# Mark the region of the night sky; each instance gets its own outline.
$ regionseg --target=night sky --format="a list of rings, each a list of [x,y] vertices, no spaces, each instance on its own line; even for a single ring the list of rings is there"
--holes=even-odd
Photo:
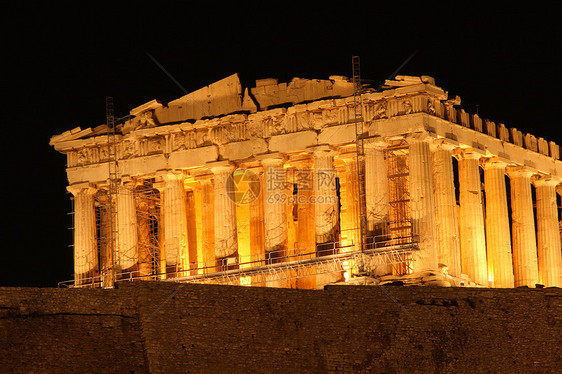
[[[445,7],[424,2],[423,7],[412,8],[402,1],[382,7],[371,3],[339,2],[335,5],[294,5],[286,1],[278,6],[232,2],[227,6],[212,1],[204,5],[152,2],[150,6],[121,6],[100,2],[88,6],[77,2],[73,6],[43,5],[4,5],[0,17],[2,69],[0,80],[2,96],[2,172],[0,286],[56,286],[57,282],[73,278],[69,197],[66,191],[65,158],[48,145],[50,137],[78,126],[85,128],[105,123],[105,96],[114,96],[117,116],[127,115],[130,109],[153,99],[170,101],[185,94],[146,56],[145,50],[155,57],[189,92],[238,72],[244,85],[252,85],[256,79],[272,77],[286,82],[293,77],[328,79],[329,74],[351,76],[351,55],[361,56],[362,77],[381,83],[414,52],[419,51],[398,74],[434,76],[438,86],[462,98],[461,107],[471,113],[479,112],[480,116],[562,144],[559,113],[562,100],[562,30],[557,12],[547,6],[540,9],[505,7],[483,9],[449,4]]]

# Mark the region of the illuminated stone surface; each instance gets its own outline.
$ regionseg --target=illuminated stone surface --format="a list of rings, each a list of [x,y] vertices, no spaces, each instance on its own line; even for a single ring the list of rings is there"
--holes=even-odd
[[[119,186],[118,190],[117,207],[117,229],[119,233],[117,245],[118,249],[118,254],[116,262],[119,271],[131,271],[136,269],[132,268],[138,263],[138,227],[135,200],[133,194],[133,188],[126,186]],[[175,223],[177,216],[169,221]]]
[[[226,164],[218,165],[210,167],[214,175],[214,210],[215,214],[214,218],[215,226],[214,234],[215,236],[215,255],[217,259],[230,257],[235,259],[238,249],[237,240],[236,217],[235,201],[232,195],[233,188],[232,181],[229,177],[233,171],[234,167]]]
[[[461,256],[462,272],[467,275],[477,283],[481,285],[488,285],[488,280],[486,250],[485,233],[479,163],[479,156],[476,152],[462,151],[458,154],[459,164],[460,210]]]
[[[448,273],[460,278],[461,272],[460,237],[455,196],[454,175],[452,160],[452,146],[443,143],[437,145],[432,153],[433,186],[434,190],[436,230],[436,242],[438,250],[438,262],[448,267]]]
[[[486,211],[486,237],[488,268],[488,274],[494,287],[513,287],[514,283],[513,266],[511,247],[509,220],[507,202],[505,179],[505,163],[497,160],[487,160],[483,162],[484,168]]]
[[[410,183],[410,192],[412,215],[413,232],[419,239],[420,251],[414,254],[413,270],[417,271],[429,269],[437,269],[438,265],[438,257],[435,239],[436,239],[435,217],[431,165],[431,157],[429,143],[424,137],[415,136],[408,139],[410,150],[410,161],[409,165]]]
[[[183,175],[168,174],[164,176],[164,185],[162,210],[162,214],[164,226],[164,242],[166,266],[170,271],[181,271],[189,268],[187,258],[188,251],[187,228],[187,214],[186,197],[183,182]],[[179,275],[186,275],[182,273]]]
[[[556,186],[560,183],[556,179],[542,178],[534,182],[536,189],[537,219],[537,242],[538,252],[539,282],[549,287],[562,287],[562,260],[560,236],[558,229],[559,224],[556,203]]]
[[[84,280],[90,277],[95,277],[98,265],[96,233],[96,222],[93,196],[96,190],[86,185],[69,186],[68,190],[74,195],[74,205],[75,209],[74,222],[74,264],[75,280],[77,284],[82,284]]]
[[[285,84],[273,79],[257,80],[255,87],[243,87],[235,74],[166,104],[154,99],[129,111],[132,117],[116,129],[118,178],[116,244],[113,254],[107,236],[113,229],[108,226],[108,127],[75,128],[51,138],[51,145],[66,156],[69,188],[75,196],[75,284],[93,284],[111,287],[112,272],[126,272],[130,278],[155,279],[202,276],[198,281],[225,283],[210,277],[218,271],[239,271],[235,284],[299,288],[314,288],[359,274],[403,276],[411,272],[447,270],[451,276],[466,280],[468,285],[505,287],[561,284],[560,236],[555,192],[562,173],[559,148],[555,143],[456,109],[461,100],[436,86],[434,78],[402,76],[386,82],[381,92],[366,92],[362,94],[365,144],[364,175],[358,176],[356,163],[353,85],[346,77],[333,76],[328,80],[295,79]],[[323,257],[345,254],[358,241],[360,202],[357,182],[365,179],[365,207],[368,235],[376,238],[367,244],[378,252],[369,260],[362,254],[333,265]],[[241,186],[232,180],[249,169],[262,181],[258,200],[240,201]],[[535,200],[530,192],[530,177],[512,173],[522,167],[537,178]],[[506,168],[510,172],[512,216],[507,213]],[[396,258],[396,248],[407,248],[412,254]],[[268,267],[263,273],[241,273],[253,267]],[[485,178],[482,182],[479,166],[481,158],[496,160],[483,162]],[[533,227],[532,204],[537,204],[537,227]],[[272,174],[285,181],[268,186]],[[458,157],[458,173],[453,169],[452,156]],[[307,260],[316,261],[310,267],[298,267]],[[282,267],[282,274],[271,269]],[[513,244],[508,233],[513,230]]]
[[[521,168],[508,170],[508,176],[510,177],[511,193],[512,219],[513,253],[514,283],[515,287],[522,286],[534,287],[539,282],[538,269],[536,233],[533,206],[533,201],[531,189],[531,179],[533,173]]]

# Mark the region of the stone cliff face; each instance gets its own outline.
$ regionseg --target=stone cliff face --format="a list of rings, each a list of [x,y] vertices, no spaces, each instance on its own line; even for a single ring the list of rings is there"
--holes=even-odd
[[[140,282],[123,285],[113,290],[91,289],[38,289],[0,288],[0,364],[3,372],[142,372],[162,373],[189,372],[373,372],[397,373],[426,372],[556,372],[562,360],[562,290],[557,288],[535,289],[493,289],[369,286],[330,286],[323,290],[300,290]]]

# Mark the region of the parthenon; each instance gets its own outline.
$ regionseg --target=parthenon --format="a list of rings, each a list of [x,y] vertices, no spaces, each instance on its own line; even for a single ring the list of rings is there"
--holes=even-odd
[[[460,110],[460,98],[441,89],[430,76],[398,76],[386,82],[382,89],[361,91],[361,135],[365,145],[364,166],[357,156],[357,102],[352,81],[342,76],[330,76],[328,80],[294,79],[286,84],[270,78],[256,81],[255,87],[243,88],[236,74],[165,104],[155,99],[131,110],[128,119],[115,126],[102,125],[94,128],[76,128],[52,137],[50,145],[67,156],[67,176],[74,203],[74,282],[75,287],[112,287],[118,281],[153,280],[299,288],[317,288],[333,282],[349,282],[360,276],[381,279],[425,272],[445,273],[466,285],[487,287],[562,286],[562,259],[558,196],[562,191],[562,167],[558,144]],[[366,236],[363,245],[360,221],[361,206],[366,213]],[[364,183],[364,199],[359,192],[359,183]]]

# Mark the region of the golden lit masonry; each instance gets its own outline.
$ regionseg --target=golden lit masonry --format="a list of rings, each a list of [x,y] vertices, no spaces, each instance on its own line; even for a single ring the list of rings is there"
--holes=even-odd
[[[342,76],[330,76],[328,80],[294,79],[287,84],[273,79],[258,80],[254,87],[243,88],[236,74],[166,104],[155,99],[131,110],[128,119],[115,123],[109,101],[107,124],[92,128],[77,128],[52,137],[50,145],[67,156],[67,176],[74,203],[74,280],[67,285],[78,287],[113,287],[116,282],[144,280],[297,288],[320,288],[329,283],[380,284],[399,281],[408,284],[485,287],[562,286],[562,265],[559,198],[562,184],[562,165],[557,144],[481,118],[457,108],[461,100],[438,87],[431,76],[397,76],[378,91],[365,88],[358,91],[354,81]]]

